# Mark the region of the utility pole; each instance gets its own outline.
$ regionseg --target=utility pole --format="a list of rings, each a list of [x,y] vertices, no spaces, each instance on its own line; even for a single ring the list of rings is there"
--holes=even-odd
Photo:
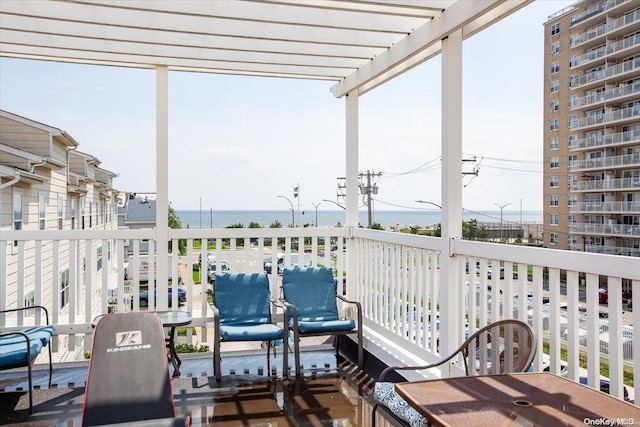
[[[499,203],[493,203],[500,208],[500,241],[502,244],[503,236],[503,209],[507,206],[512,204],[510,203],[509,203],[502,205],[497,204]]]
[[[298,224],[300,227],[300,199],[299,195],[300,191],[300,185],[299,182],[296,187],[294,187],[293,192],[293,196],[297,199],[298,209]]]
[[[382,172],[378,172],[366,170],[368,171],[365,173],[359,173],[360,184],[359,185],[360,189],[360,193],[364,196],[368,211],[368,228],[371,228],[373,223],[373,213],[372,198],[372,194],[378,194],[378,189],[377,184],[371,181],[376,177],[380,177],[382,174]],[[365,177],[366,179],[366,185],[362,182]]]

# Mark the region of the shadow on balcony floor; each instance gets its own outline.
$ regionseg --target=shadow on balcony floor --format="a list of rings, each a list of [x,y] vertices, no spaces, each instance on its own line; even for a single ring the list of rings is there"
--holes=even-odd
[[[308,426],[334,425],[349,426],[368,426],[371,410],[368,399],[373,382],[368,376],[340,357],[337,366],[334,351],[316,351],[302,353],[310,368],[303,379],[281,380],[257,374],[256,361],[260,364],[261,358],[257,355],[235,355],[225,357],[224,374],[222,381],[218,384],[213,377],[211,355],[196,357],[183,357],[182,376],[171,380],[177,415],[190,414],[193,426]],[[37,370],[34,374],[35,384],[40,387],[34,392],[34,414],[29,416],[25,372],[4,372],[0,379],[0,425],[31,426],[59,425],[80,426],[84,394],[84,382],[87,371],[87,363],[78,363],[75,365],[66,364],[54,367],[54,387],[46,388],[47,370]],[[235,369],[236,375],[228,374]]]

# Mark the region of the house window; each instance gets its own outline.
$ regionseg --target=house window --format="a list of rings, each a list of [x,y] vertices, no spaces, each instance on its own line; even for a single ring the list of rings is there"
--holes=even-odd
[[[559,158],[558,156],[554,156],[550,158],[550,168],[553,169],[557,169],[559,166]]]
[[[550,179],[550,187],[555,188],[557,188],[559,185],[559,177],[557,176],[551,176]]]
[[[558,119],[552,119],[550,122],[550,129],[551,131],[555,131],[559,129],[559,123]]]
[[[551,55],[555,55],[555,54],[559,53],[560,49],[560,43],[559,41],[551,44]]]
[[[76,218],[76,198],[72,196],[71,201],[70,209],[71,225],[71,229],[75,231],[76,226],[75,222]]]
[[[554,23],[551,27],[551,34],[552,36],[560,33],[560,23]]]
[[[558,195],[551,195],[550,198],[550,206],[558,206],[559,204],[559,202]]]
[[[559,215],[557,214],[551,214],[550,217],[550,225],[555,225],[556,227],[559,223]]]
[[[39,230],[45,230],[46,210],[46,196],[45,192],[39,190],[38,195],[38,210],[39,226]]]
[[[553,245],[557,245],[559,242],[559,234],[557,233],[550,233],[550,244]]]
[[[93,207],[93,203],[90,201],[89,200],[88,207],[89,226],[90,230],[92,227],[92,223]]]
[[[69,303],[69,268],[60,271],[60,307],[63,308]]]
[[[14,192],[13,197],[13,230],[22,230],[23,220],[23,198],[22,193]],[[18,247],[18,241],[14,241],[13,247]]]
[[[81,197],[80,200],[79,207],[80,205],[81,224],[81,229],[84,230],[85,228],[85,201],[84,197]]]
[[[100,246],[97,248],[96,255],[96,263],[97,271],[101,270],[102,266],[102,246]]]
[[[555,93],[559,91],[559,80],[555,80],[550,82],[550,93]]]
[[[31,307],[35,305],[35,293],[34,291],[30,291],[25,295],[24,300],[24,307]],[[31,309],[33,310],[26,310],[23,312],[25,317],[33,317],[35,314],[35,309]]]
[[[63,229],[64,207],[64,201],[61,195],[58,198],[57,215],[58,213],[58,229],[61,230]]]
[[[553,99],[550,104],[550,108],[551,112],[555,112],[559,110],[559,100],[557,99]]]
[[[559,142],[558,138],[551,138],[550,143],[550,150],[558,150],[559,146]]]
[[[560,68],[559,61],[552,62],[550,70],[552,74],[557,73],[559,72]]]

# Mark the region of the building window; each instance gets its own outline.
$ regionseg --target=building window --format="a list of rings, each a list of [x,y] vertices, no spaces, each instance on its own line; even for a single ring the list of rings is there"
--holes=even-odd
[[[550,179],[550,187],[555,188],[557,188],[559,185],[559,177],[557,176],[551,176]]]
[[[568,124],[569,128],[572,128],[577,125],[578,120],[578,116],[574,114],[575,115],[572,115],[568,116]]]
[[[96,255],[96,263],[97,271],[101,270],[102,266],[102,246],[100,246],[97,248]]]
[[[558,119],[552,119],[550,122],[550,129],[551,131],[555,131],[559,129],[559,123]]]
[[[550,233],[550,244],[553,245],[557,245],[559,242],[559,234],[557,233]]]
[[[38,210],[39,226],[39,230],[45,230],[46,212],[46,196],[45,192],[39,190],[38,195]]]
[[[93,207],[93,203],[90,201],[89,200],[88,207],[89,226],[90,230],[92,227],[92,223]]]
[[[559,148],[559,142],[558,138],[551,138],[550,143],[550,150],[558,150]]]
[[[557,169],[559,166],[559,158],[558,156],[554,156],[550,158],[550,168],[553,169]]]
[[[85,228],[85,198],[81,196],[79,206],[80,206],[81,224],[81,229],[84,230]]]
[[[559,41],[551,44],[551,55],[555,55],[555,54],[559,53],[560,49],[560,43]]]
[[[568,158],[568,166],[570,169],[575,168],[576,165],[578,161],[577,156],[578,155],[569,155]]]
[[[576,224],[577,222],[577,215],[575,214],[570,214],[567,216],[568,224]]]
[[[572,95],[568,97],[568,100],[569,108],[573,108],[577,106],[579,97],[576,95]]]
[[[571,55],[569,59],[569,67],[572,68],[578,65],[579,63],[579,55],[575,54],[573,55]]]
[[[560,23],[554,23],[551,27],[551,34],[552,36],[560,33]]]
[[[24,300],[24,306],[22,307],[30,307],[35,305],[35,293],[34,291],[30,291],[25,295]],[[33,317],[35,314],[35,309],[30,309],[32,310],[26,310],[23,312],[25,317]]]
[[[577,203],[577,195],[575,194],[569,194],[568,197],[568,206],[571,207],[575,206]]]
[[[63,229],[64,209],[64,200],[61,195],[58,198],[57,215],[58,213],[58,229],[61,230]]]
[[[569,175],[568,176],[568,187],[570,188],[576,186],[577,182],[577,176],[573,174]]]
[[[550,93],[555,93],[559,91],[559,80],[555,80],[550,82]]]
[[[555,225],[556,227],[559,223],[559,215],[557,214],[551,214],[550,217],[550,225]]]
[[[573,148],[576,146],[577,140],[577,136],[576,134],[572,134],[568,136],[568,146],[569,148]]]
[[[13,197],[13,230],[22,230],[23,222],[23,198],[22,193],[14,192]],[[17,241],[14,241],[14,246],[17,246]]]
[[[551,112],[555,112],[559,110],[559,100],[557,99],[553,99],[550,104],[550,108]]]
[[[560,69],[559,61],[556,61],[551,64],[551,69],[550,67],[551,74],[558,73]]]
[[[69,285],[69,268],[60,271],[60,307],[63,308],[69,303],[69,292],[70,294]]]
[[[72,196],[71,201],[70,209],[71,229],[75,231],[76,226],[75,222],[76,218],[76,198]]]
[[[559,202],[558,195],[551,195],[550,198],[550,206],[558,206],[559,204]]]

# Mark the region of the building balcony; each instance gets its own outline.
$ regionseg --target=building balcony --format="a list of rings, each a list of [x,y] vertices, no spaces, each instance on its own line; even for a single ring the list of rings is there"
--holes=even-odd
[[[640,140],[640,132],[634,131],[624,132],[608,134],[576,140],[569,147],[571,151],[591,150],[595,147],[618,147],[638,143]]]
[[[578,160],[570,162],[569,169],[572,172],[605,169],[625,168],[634,167],[640,165],[640,154],[628,154],[630,155],[625,155],[605,157],[593,158],[585,160]]]
[[[609,0],[600,2],[589,7],[585,11],[571,16],[570,21],[570,28],[574,30],[591,26],[599,20],[603,19],[605,12],[609,15],[619,15],[634,9],[635,5],[633,0]]]
[[[575,102],[570,106],[571,110],[590,109],[598,105],[602,106],[606,104],[611,104],[612,102],[621,103],[637,98],[640,93],[640,83],[636,83],[638,84],[626,85],[611,89],[602,92],[581,97],[575,100]]]
[[[576,192],[586,192],[595,191],[597,192],[608,191],[636,190],[640,189],[640,179],[636,178],[598,179],[588,179],[582,180],[572,183],[571,187],[571,191]]]
[[[640,27],[640,11],[635,11],[617,19],[611,20],[607,22],[589,29],[582,33],[576,34],[570,37],[569,42],[570,48],[575,48],[588,49],[604,42],[605,37],[614,38],[631,32]]]
[[[584,91],[604,85],[606,81],[617,80],[628,80],[640,75],[640,57],[616,65],[610,66],[600,70],[589,72],[575,78],[570,81],[570,87],[572,90],[577,89]]]
[[[199,282],[193,268],[208,242],[217,261],[225,260],[232,272],[262,272],[264,258],[279,251],[285,254],[285,263],[292,263],[299,246],[310,264],[333,266],[337,277],[345,278],[338,291],[362,303],[368,366],[374,359],[385,365],[437,359],[448,353],[446,349],[462,341],[467,330],[503,318],[519,318],[530,323],[536,330],[540,349],[549,344],[549,355],[539,354],[534,363],[535,370],[541,369],[543,360],[552,359],[552,371],[559,373],[561,352],[566,350],[569,376],[574,379],[585,372],[600,372],[600,362],[586,366],[579,364],[585,354],[592,360],[607,361],[613,396],[622,397],[622,384],[640,355],[622,351],[624,336],[634,334],[623,319],[622,290],[640,286],[636,258],[518,246],[462,240],[448,242],[436,238],[358,228],[225,229],[167,230],[174,249],[183,240],[186,246],[185,254],[166,260],[157,258],[156,269],[147,269],[149,289],[163,270],[170,272],[187,292],[187,301],[182,308],[174,300],[173,309],[188,310],[194,318],[184,339],[191,344],[210,344],[207,329],[212,313],[206,298],[207,285]],[[5,231],[0,238],[1,260],[0,292],[6,307],[22,306],[26,297],[24,289],[35,289],[28,299],[49,306],[55,330],[54,343],[54,380],[65,381],[66,374],[90,347],[93,317],[111,311],[139,310],[138,299],[143,286],[138,266],[142,265],[139,248],[143,240],[149,240],[150,252],[155,253],[160,244],[154,241],[154,230]],[[587,323],[598,329],[600,310],[609,310],[606,326],[611,333],[604,345],[597,332],[580,341],[578,303],[586,307]],[[602,285],[601,278],[605,278],[611,297],[607,307],[598,305],[598,290]],[[3,328],[32,323],[34,318],[0,318]],[[277,296],[281,278],[274,268],[269,275],[273,294]],[[205,354],[204,367],[193,368],[207,376],[212,374],[211,353]],[[371,425],[367,409],[351,425]],[[148,310],[169,308],[165,299],[159,299],[156,307],[150,300]],[[215,420],[223,410],[214,408],[203,419]],[[133,249],[133,258],[125,262],[125,244]],[[156,282],[158,295],[167,291],[167,283]],[[490,274],[498,265],[506,274]],[[62,283],[58,272],[69,267]],[[110,247],[109,251],[96,251],[94,247]],[[449,269],[441,269],[444,262],[451,262]],[[436,341],[429,331],[440,332]],[[576,307],[565,312],[560,306]],[[640,203],[632,210],[640,214]]]
[[[588,130],[603,127],[601,126],[621,125],[637,121],[640,116],[640,107],[635,106],[622,109],[612,109],[604,113],[581,118],[574,120],[569,123],[569,129],[573,131],[580,130]]]
[[[640,41],[640,37],[634,36],[616,42],[608,43],[605,45],[589,51],[584,54],[579,56],[570,66],[570,70],[576,70],[590,68],[594,67],[597,63],[601,63],[605,60],[616,60],[631,56],[635,53],[639,51]]]
[[[615,213],[624,214],[640,214],[640,202],[621,202],[612,201],[608,202],[580,202],[573,204],[570,208],[570,213],[604,213],[617,214]]]
[[[604,224],[582,223],[570,224],[570,233],[578,234],[599,235],[610,235],[618,237],[631,237],[640,239],[640,226],[636,225],[618,224]]]

